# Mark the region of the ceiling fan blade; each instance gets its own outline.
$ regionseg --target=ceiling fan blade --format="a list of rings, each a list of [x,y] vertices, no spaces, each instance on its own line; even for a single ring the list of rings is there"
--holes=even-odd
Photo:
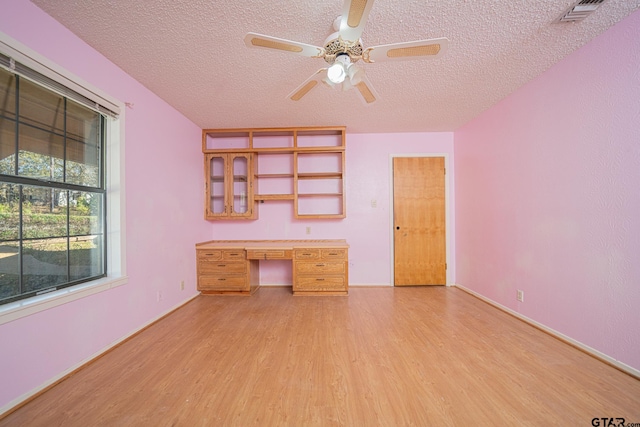
[[[345,0],[343,7],[339,31],[339,35],[345,40],[353,42],[359,40],[367,21],[370,10],[373,4],[374,0]]]
[[[319,70],[306,80],[292,92],[286,97],[291,100],[298,101],[314,88],[319,85],[326,76],[326,68],[324,68]]]
[[[448,38],[436,38],[438,39],[420,40],[416,41],[381,45],[367,48],[363,54],[363,58],[365,62],[376,62],[419,59],[429,57],[433,58],[438,57],[444,53],[448,45]]]
[[[279,38],[255,33],[247,33],[244,39],[246,46],[253,48],[262,48],[279,50],[298,54],[309,57],[321,57],[323,53],[323,48],[299,42]]]
[[[376,101],[378,97],[376,92],[369,81],[366,75],[362,75],[359,82],[353,85],[358,91],[366,105],[369,105]]]

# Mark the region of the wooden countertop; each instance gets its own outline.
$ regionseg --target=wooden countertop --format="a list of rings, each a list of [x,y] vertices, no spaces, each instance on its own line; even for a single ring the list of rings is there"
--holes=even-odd
[[[198,243],[196,245],[196,249],[284,249],[307,248],[348,248],[349,246],[345,239],[329,239],[325,240],[214,240]]]

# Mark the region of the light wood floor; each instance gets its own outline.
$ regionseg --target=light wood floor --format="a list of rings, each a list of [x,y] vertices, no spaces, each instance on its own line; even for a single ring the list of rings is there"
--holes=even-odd
[[[290,288],[263,288],[251,297],[209,296],[199,297],[0,421],[0,426],[436,426],[559,425],[590,426],[594,417],[624,417],[627,423],[640,422],[640,382],[457,289],[425,287],[421,288],[351,288],[349,297],[293,297]]]

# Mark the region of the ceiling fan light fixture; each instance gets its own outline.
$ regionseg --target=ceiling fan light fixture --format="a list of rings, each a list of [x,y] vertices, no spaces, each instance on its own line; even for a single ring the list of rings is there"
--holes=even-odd
[[[287,96],[293,101],[299,100],[321,83],[332,88],[338,88],[344,91],[356,88],[367,105],[376,101],[377,96],[365,74],[365,70],[357,65],[358,61],[369,63],[438,57],[447,49],[448,39],[443,38],[419,40],[387,44],[363,48],[361,37],[374,0],[343,0],[342,14],[333,21],[333,33],[326,38],[322,47],[276,37],[248,32],[244,40],[247,47],[254,48],[264,48],[288,52],[307,57],[323,59],[326,67],[317,71],[292,93]],[[584,10],[593,8],[590,3],[600,3],[607,0],[571,0],[578,2],[580,7],[575,10],[582,14]]]
[[[327,71],[327,76],[329,80],[333,83],[337,84],[341,83],[345,80],[346,74],[342,65],[343,64],[335,63],[329,67]]]
[[[342,54],[337,56],[334,62],[327,70],[327,76],[330,81],[336,84],[342,83],[346,79],[348,69],[351,64],[349,56],[345,54]]]

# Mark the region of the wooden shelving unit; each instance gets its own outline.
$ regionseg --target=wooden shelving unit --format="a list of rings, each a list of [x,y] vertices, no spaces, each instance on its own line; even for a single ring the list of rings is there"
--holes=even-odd
[[[304,219],[339,218],[346,218],[345,177],[345,127],[307,127],[303,128],[218,129],[203,129],[202,149],[206,159],[216,156],[235,156],[246,155],[249,160],[247,170],[252,172],[246,179],[246,193],[243,197],[243,201],[256,205],[239,214],[230,215],[212,214],[213,210],[210,206],[205,205],[205,219],[256,219],[258,212],[258,204],[278,200],[293,200],[294,218]],[[212,199],[211,190],[221,178],[212,174],[212,162],[209,160],[205,162],[206,197],[208,205]],[[233,176],[233,181],[243,183],[242,177]],[[230,201],[226,201],[229,206],[225,211],[234,212]],[[234,188],[228,184],[225,188],[230,192]],[[227,196],[226,200],[233,200],[233,196]],[[231,181],[230,175],[226,180]]]

